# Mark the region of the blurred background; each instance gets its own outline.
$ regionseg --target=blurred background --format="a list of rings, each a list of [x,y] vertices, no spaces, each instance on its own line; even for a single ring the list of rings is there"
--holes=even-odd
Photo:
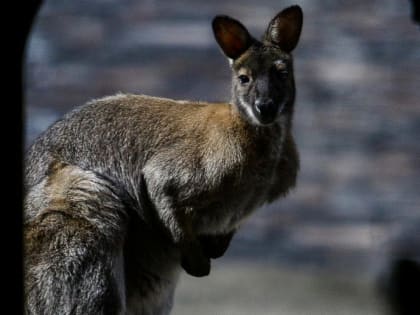
[[[257,38],[261,36],[271,18],[287,5],[299,4],[304,10],[304,24],[300,43],[294,53],[297,90],[294,131],[301,157],[301,168],[297,188],[287,198],[257,211],[236,235],[226,255],[214,263],[210,277],[197,279],[184,274],[176,292],[174,314],[232,315],[241,314],[386,314],[388,308],[382,292],[392,261],[401,256],[420,260],[420,27],[413,22],[410,2],[401,0],[342,1],[220,0],[204,1],[112,0],[46,0],[41,8],[32,31],[26,55],[25,147],[65,112],[92,99],[121,91],[180,99],[224,101],[230,98],[230,73],[227,62],[213,39],[210,22],[215,14],[226,14],[242,21]]]

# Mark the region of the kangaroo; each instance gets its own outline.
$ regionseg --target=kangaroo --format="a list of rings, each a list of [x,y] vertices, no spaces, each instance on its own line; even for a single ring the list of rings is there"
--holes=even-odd
[[[278,13],[271,21],[261,41],[254,38],[240,22],[230,17],[221,15],[213,19],[212,26],[216,41],[228,59],[232,70],[232,100],[228,103],[213,103],[182,101],[141,95],[119,94],[94,100],[68,113],[37,138],[30,148],[26,158],[24,220],[25,309],[27,314],[169,314],[173,303],[173,294],[182,267],[191,276],[201,277],[209,274],[211,259],[220,257],[225,253],[234,234],[248,216],[260,206],[284,196],[295,186],[299,163],[298,154],[292,134],[292,120],[295,96],[292,57],[291,53],[300,38],[303,16],[300,6],[291,6]]]

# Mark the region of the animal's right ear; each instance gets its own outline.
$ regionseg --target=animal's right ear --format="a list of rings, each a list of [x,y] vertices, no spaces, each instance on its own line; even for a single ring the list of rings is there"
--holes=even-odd
[[[297,44],[302,30],[303,14],[302,9],[298,5],[294,5],[287,8],[283,10],[272,19],[268,27],[264,36],[265,40],[279,47],[283,50],[289,53],[295,48]]]
[[[213,20],[212,25],[214,34],[217,42],[227,57],[232,59],[236,59],[246,51],[252,44],[254,40],[253,39],[245,27],[238,21],[228,16],[218,15]]]

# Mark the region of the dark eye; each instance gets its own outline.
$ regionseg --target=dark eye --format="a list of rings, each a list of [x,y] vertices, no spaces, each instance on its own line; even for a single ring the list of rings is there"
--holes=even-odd
[[[250,80],[250,78],[248,76],[244,75],[239,75],[238,78],[241,84],[245,84],[249,82]]]

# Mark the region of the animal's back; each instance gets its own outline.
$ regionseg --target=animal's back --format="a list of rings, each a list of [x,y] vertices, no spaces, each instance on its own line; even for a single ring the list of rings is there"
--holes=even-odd
[[[127,177],[132,177],[140,176],[141,169],[149,157],[164,147],[168,147],[196,136],[205,126],[206,115],[212,115],[207,103],[179,101],[142,95],[124,94],[117,95],[94,100],[73,110],[65,115],[39,136],[31,146],[26,156],[25,175],[25,185],[26,191],[44,179],[50,166],[55,160],[77,166],[83,169],[95,171],[116,181],[131,181]],[[228,104],[210,104],[220,109],[228,114]],[[197,121],[197,116],[203,116]],[[125,187],[129,189],[138,187]]]
[[[154,122],[148,108],[151,104],[160,103],[158,98],[136,95],[117,94],[119,95],[95,100],[78,107],[66,114],[38,137],[31,146],[26,157],[26,177],[28,186],[32,186],[45,172],[47,159],[53,158],[76,164],[87,163],[80,161],[88,159],[90,155],[97,154],[100,158],[99,151],[107,150],[107,144],[123,150],[127,140],[128,133],[136,134],[136,141],[141,142],[143,131],[147,129],[146,133],[153,131]]]

